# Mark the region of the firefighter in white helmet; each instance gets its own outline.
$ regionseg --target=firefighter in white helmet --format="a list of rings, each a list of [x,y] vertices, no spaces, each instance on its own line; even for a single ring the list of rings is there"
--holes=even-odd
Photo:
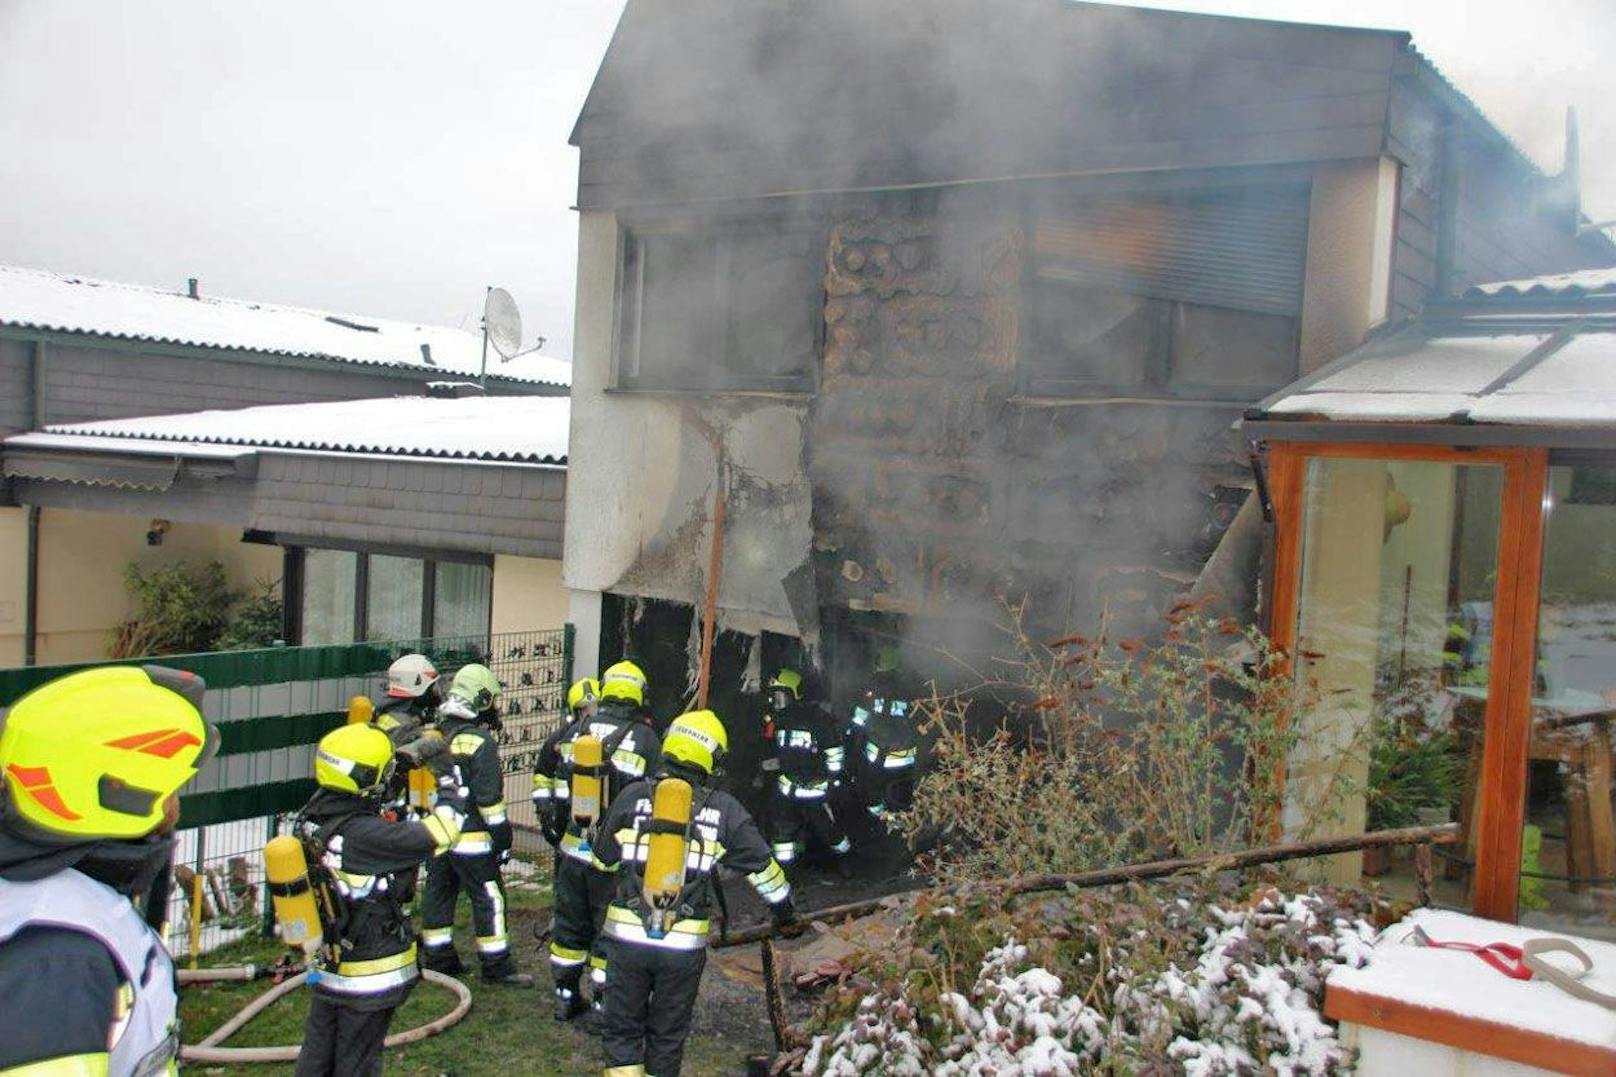
[[[425,724],[431,721],[441,700],[438,684],[440,675],[434,662],[424,655],[413,653],[399,657],[388,667],[384,703],[375,710],[371,723],[389,736],[396,746],[408,740]]]

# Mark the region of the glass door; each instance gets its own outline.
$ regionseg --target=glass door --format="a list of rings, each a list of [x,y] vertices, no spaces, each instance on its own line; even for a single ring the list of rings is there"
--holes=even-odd
[[[1293,669],[1315,702],[1299,730],[1287,773],[1286,838],[1320,837],[1457,821],[1463,833],[1436,874],[1434,897],[1441,904],[1467,907],[1476,851],[1478,803],[1492,678],[1494,621],[1506,468],[1497,463],[1314,456],[1306,461],[1300,527],[1301,552]],[[1413,898],[1416,887],[1408,850],[1342,854],[1327,866],[1331,881],[1355,884],[1368,875],[1394,896]]]

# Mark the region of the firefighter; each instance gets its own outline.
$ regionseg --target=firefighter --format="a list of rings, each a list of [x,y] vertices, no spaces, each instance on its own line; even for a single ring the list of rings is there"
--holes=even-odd
[[[610,881],[592,868],[592,851],[599,818],[618,789],[653,773],[661,761],[661,741],[648,722],[644,706],[646,683],[644,672],[632,662],[621,661],[605,669],[599,683],[599,702],[593,714],[571,724],[540,750],[540,775],[551,779],[547,833],[556,834],[559,854],[555,873],[550,960],[555,992],[555,1019],[567,1021],[587,1010],[582,991],[583,970],[589,964],[593,999],[598,1010],[605,979],[606,955],[598,942],[599,928],[611,891]],[[592,812],[573,800],[570,791],[579,772],[574,764],[578,740],[587,735],[598,740],[601,764],[593,776],[601,782]]]
[[[470,900],[483,981],[515,987],[533,987],[533,977],[518,972],[510,948],[500,867],[509,859],[513,836],[503,796],[504,777],[495,735],[500,725],[496,708],[502,687],[489,669],[481,664],[468,664],[457,671],[435,721],[472,794],[466,824],[448,854],[428,861],[422,904],[423,966],[438,971],[457,975],[465,970],[452,941],[452,925],[458,892],[464,888]]]
[[[430,722],[441,701],[438,686],[439,674],[433,662],[422,654],[407,654],[391,663],[387,672],[386,702],[375,711],[372,724],[389,736],[396,746],[408,740],[424,725]]]
[[[0,719],[0,997],[0,1074],[152,1074],[173,1072],[179,1041],[174,972],[161,935],[179,810],[177,793],[215,752],[219,736],[200,714],[205,682],[191,674],[157,666],[95,668],[60,677],[22,696]]]
[[[384,1043],[392,1016],[418,982],[418,957],[414,934],[403,901],[400,882],[421,862],[448,852],[466,823],[471,794],[445,755],[433,809],[420,819],[392,820],[383,815],[390,774],[395,766],[393,745],[384,733],[368,725],[346,725],[329,733],[318,743],[313,770],[320,789],[293,820],[293,833],[304,842],[312,877],[328,887],[341,920],[321,927],[336,951],[312,982],[310,1006],[295,1073],[303,1077],[379,1074]]]
[[[789,867],[810,843],[841,866],[852,845],[829,804],[833,789],[840,784],[844,770],[845,747],[842,735],[822,708],[802,698],[803,678],[798,671],[782,668],[768,684],[768,717],[764,727],[771,737],[765,768],[774,772],[774,788],[769,804],[768,829],[773,855],[778,862]]]
[[[571,762],[572,743],[597,713],[600,696],[600,684],[593,676],[576,680],[569,688],[565,700],[569,720],[542,744],[536,759],[531,796],[535,807],[538,824],[546,840],[557,852],[568,821],[567,804],[570,795],[565,766]]]
[[[663,766],[655,778],[633,783],[618,793],[602,822],[593,857],[597,869],[616,876],[615,896],[607,910],[604,926],[608,959],[602,1034],[608,1075],[653,1074],[663,1077],[677,1076],[705,961],[718,866],[742,872],[767,903],[777,926],[792,927],[796,922],[789,881],[752,818],[733,796],[715,786],[728,744],[725,728],[711,710],[684,714],[672,723],[663,744]]]
[[[855,783],[868,813],[879,826],[884,826],[888,810],[906,809],[911,798],[918,753],[919,737],[910,700],[899,680],[897,648],[884,645],[875,656],[870,685],[853,706],[847,741],[857,767]]]

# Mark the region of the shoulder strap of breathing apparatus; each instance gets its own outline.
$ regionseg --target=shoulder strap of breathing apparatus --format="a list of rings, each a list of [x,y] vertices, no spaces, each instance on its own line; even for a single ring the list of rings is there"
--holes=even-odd
[[[639,912],[648,935],[653,938],[663,938],[677,921],[692,915],[692,890],[702,879],[688,880],[688,858],[697,821],[717,790],[711,786],[703,786],[700,805],[695,804],[691,784],[683,778],[665,776],[652,785],[652,813],[641,825],[634,841],[647,845],[644,857],[635,856],[634,863],[640,867]]]
[[[351,918],[351,911],[347,902],[343,901],[325,857],[329,843],[349,821],[365,813],[364,809],[356,808],[322,824],[311,825],[301,811],[293,820],[293,829],[303,846],[309,882],[314,895],[324,940],[318,959],[329,969],[337,968]]]

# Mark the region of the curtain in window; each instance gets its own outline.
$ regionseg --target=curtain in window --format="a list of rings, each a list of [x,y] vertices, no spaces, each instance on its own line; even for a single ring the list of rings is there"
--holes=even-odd
[[[488,565],[453,562],[438,562],[436,566],[433,635],[437,637],[460,636],[482,636],[488,632],[490,623],[492,571]]]
[[[372,554],[369,558],[369,572],[367,584],[367,599],[366,636],[372,640],[412,640],[422,636],[424,562],[418,559]]]
[[[304,553],[302,577],[301,643],[307,646],[352,643],[355,638],[355,595],[358,555],[348,551],[310,549]]]

